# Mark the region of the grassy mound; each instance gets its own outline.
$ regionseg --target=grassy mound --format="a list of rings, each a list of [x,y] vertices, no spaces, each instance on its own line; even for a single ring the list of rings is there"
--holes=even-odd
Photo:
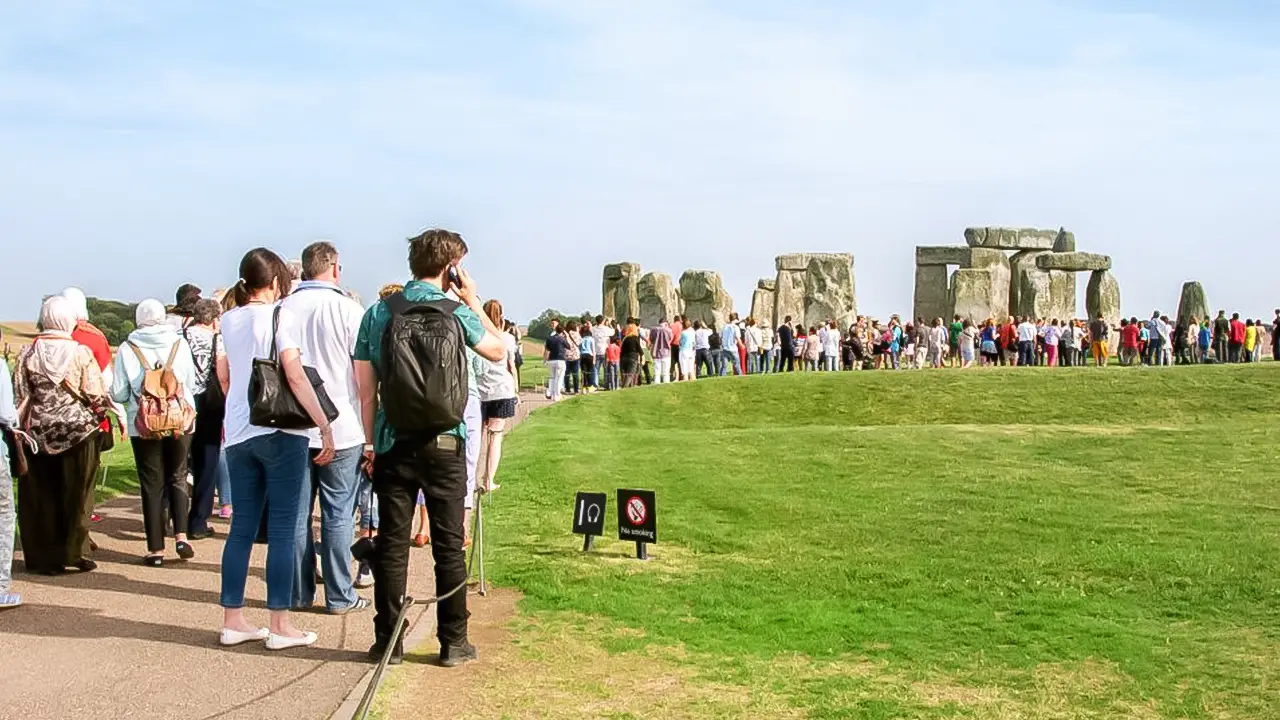
[[[718,380],[580,398],[539,412],[508,439],[499,492],[488,516],[489,576],[526,593],[518,629],[528,659],[544,668],[537,683],[495,679],[513,709],[559,693],[569,716],[1054,717],[1276,717],[1280,702],[1280,497],[1275,400],[1280,394],[1280,365],[1182,369],[853,373]],[[647,564],[629,559],[632,547],[610,539],[588,556],[569,532],[575,490],[609,492],[608,528],[615,527],[614,488],[648,487],[657,491],[660,543]],[[585,659],[601,651],[621,669],[604,681],[586,682]],[[644,690],[654,674],[670,686],[663,693]],[[634,704],[644,694],[682,701]]]

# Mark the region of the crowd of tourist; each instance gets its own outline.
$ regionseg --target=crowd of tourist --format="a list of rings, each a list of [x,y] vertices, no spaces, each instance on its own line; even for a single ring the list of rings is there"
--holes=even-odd
[[[171,309],[151,298],[136,307],[136,328],[115,352],[89,320],[84,294],[72,287],[43,301],[36,340],[19,352],[11,379],[8,364],[0,363],[0,556],[0,608],[22,604],[11,584],[15,516],[28,573],[94,572],[92,525],[94,481],[104,451],[127,436],[137,468],[145,542],[139,562],[156,568],[171,560],[168,543],[179,562],[196,557],[199,542],[214,536],[214,509],[230,521],[221,557],[221,645],[261,641],[272,651],[311,645],[317,634],[295,627],[289,611],[312,608],[321,589],[326,613],[343,615],[376,608],[373,659],[380,659],[394,637],[403,600],[415,507],[424,515],[418,537],[429,535],[435,562],[441,664],[455,667],[477,657],[467,635],[466,592],[444,593],[466,584],[470,513],[477,493],[495,491],[503,431],[517,409],[517,334],[496,299],[481,303],[474,282],[461,264],[468,247],[456,233],[433,229],[409,241],[410,283],[388,287],[367,311],[342,288],[338,249],[326,241],[311,244],[294,268],[264,247],[243,256],[233,288],[208,299],[191,284],[180,287]],[[265,577],[268,624],[251,622],[243,609],[253,543],[267,544]],[[389,411],[416,398],[421,412],[406,422]],[[374,585],[373,602],[356,590]],[[11,469],[19,484],[15,513]],[[430,429],[415,425],[420,418],[435,418]],[[398,639],[392,662],[404,654]],[[318,509],[319,537],[311,526]],[[484,445],[485,468],[476,467]]]
[[[952,368],[991,366],[1106,366],[1114,356],[1123,365],[1155,365],[1259,362],[1270,343],[1273,357],[1280,356],[1280,309],[1270,323],[1220,312],[1216,319],[1192,318],[1181,324],[1156,311],[1146,322],[1130,317],[1114,324],[1102,318],[1065,320],[1013,316],[976,323],[960,316],[903,322],[897,314],[885,322],[861,316],[843,330],[832,320],[807,327],[787,315],[777,327],[732,313],[721,327],[682,315],[645,327],[636,317],[620,322],[602,315],[561,323],[555,319],[543,353],[550,373],[546,397],[558,401],[565,394],[589,393],[643,384],[689,381],[714,376],[846,370]]]

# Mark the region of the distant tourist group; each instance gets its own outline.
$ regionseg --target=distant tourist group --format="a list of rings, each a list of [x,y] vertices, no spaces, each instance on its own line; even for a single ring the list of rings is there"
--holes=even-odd
[[[409,241],[410,282],[387,289],[367,311],[340,288],[342,269],[337,249],[327,241],[309,245],[295,269],[264,247],[247,252],[240,263],[237,283],[220,298],[203,299],[199,288],[183,285],[172,308],[147,299],[136,308],[136,328],[113,354],[106,337],[89,322],[85,295],[74,287],[43,301],[36,340],[20,351],[11,380],[7,364],[0,362],[0,423],[5,439],[0,474],[0,608],[22,604],[10,586],[15,518],[11,475],[18,480],[16,517],[27,572],[49,575],[96,570],[91,530],[95,477],[118,432],[128,438],[137,468],[146,545],[141,563],[158,568],[168,561],[167,541],[180,561],[196,556],[196,543],[215,534],[210,522],[216,510],[231,521],[221,558],[221,645],[262,642],[271,650],[313,645],[317,635],[294,626],[289,611],[312,608],[320,585],[327,613],[343,615],[375,608],[375,643],[368,654],[376,662],[390,646],[393,663],[404,654],[397,619],[402,608],[415,515],[424,516],[416,538],[430,538],[435,562],[441,665],[457,666],[477,657],[468,637],[465,548],[470,544],[468,521],[477,493],[495,490],[503,431],[517,409],[517,340],[497,300],[480,301],[474,281],[461,264],[469,249],[459,234],[431,229]],[[267,626],[251,621],[244,611],[251,547],[265,541]],[[311,526],[317,505],[321,524],[318,541]],[[373,584],[373,603],[356,593]],[[477,467],[483,445],[486,467]]]
[[[777,328],[732,313],[721,327],[681,315],[645,328],[636,317],[620,322],[602,315],[563,322],[553,319],[543,355],[549,370],[547,398],[558,401],[564,395],[730,375],[849,370],[951,368],[991,366],[1106,366],[1114,356],[1125,366],[1257,362],[1270,341],[1273,357],[1280,356],[1280,309],[1270,324],[1220,312],[1216,320],[1193,318],[1181,325],[1156,311],[1149,320],[1123,319],[1116,326],[1099,317],[1091,321],[1008,317],[1000,322],[990,318],[979,324],[959,316],[903,323],[896,314],[886,323],[860,316],[843,332],[834,320],[807,327],[787,316]]]

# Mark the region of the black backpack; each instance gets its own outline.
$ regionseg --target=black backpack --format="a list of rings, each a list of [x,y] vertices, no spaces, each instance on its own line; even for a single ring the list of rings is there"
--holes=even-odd
[[[408,300],[403,293],[396,293],[383,300],[391,314],[382,337],[377,370],[381,387],[380,397],[388,423],[398,433],[438,435],[463,423],[468,397],[468,384],[466,346],[460,320],[453,314],[460,304],[446,299],[433,302],[414,303]]]

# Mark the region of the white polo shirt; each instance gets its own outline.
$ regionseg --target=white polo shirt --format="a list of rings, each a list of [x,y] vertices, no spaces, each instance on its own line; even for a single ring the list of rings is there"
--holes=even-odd
[[[365,439],[359,409],[359,397],[355,381],[353,358],[356,342],[364,312],[363,308],[334,284],[320,281],[302,281],[282,303],[294,316],[303,364],[313,367],[324,382],[325,390],[340,412],[338,418],[331,423],[336,450],[364,445]],[[321,448],[319,430],[313,429],[309,433],[311,448]]]

